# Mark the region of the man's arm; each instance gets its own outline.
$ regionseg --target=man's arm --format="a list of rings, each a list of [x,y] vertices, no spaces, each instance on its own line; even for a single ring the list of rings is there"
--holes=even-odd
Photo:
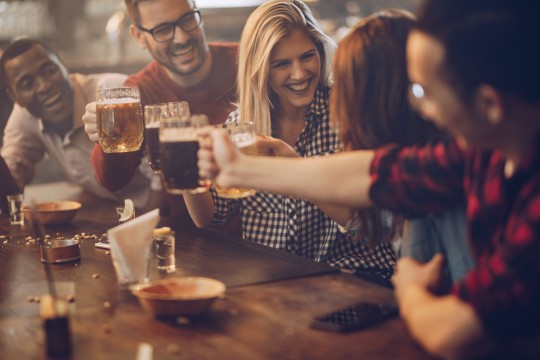
[[[426,350],[437,356],[450,359],[476,357],[486,353],[492,348],[488,340],[480,320],[471,306],[454,295],[448,295],[440,297],[435,297],[426,289],[419,286],[413,286],[404,291],[399,300],[400,312],[412,335]]]
[[[91,163],[98,181],[106,188],[111,191],[115,191],[120,189],[129,183],[134,176],[141,161],[141,152],[121,153],[108,154],[104,152],[99,144],[95,144],[91,156]]]
[[[251,187],[264,191],[277,193],[307,199],[313,202],[323,202],[347,206],[366,207],[370,206],[369,191],[371,180],[369,172],[370,165],[373,158],[373,151],[357,151],[338,154],[326,157],[298,158],[274,158],[255,156],[244,156],[237,151],[234,145],[224,132],[210,130],[202,133],[203,136],[210,135],[201,141],[201,145],[199,153],[199,168],[203,177],[213,177],[217,175],[218,184],[225,187],[236,186]]]
[[[19,188],[23,189],[25,185],[33,179],[35,171],[35,166],[43,157],[46,149],[42,142],[41,138],[35,133],[38,131],[38,119],[34,118],[24,109],[17,105],[15,105],[4,131],[3,145],[0,152]]]
[[[479,356],[491,349],[484,328],[478,316],[472,306],[453,295],[437,297],[431,293],[439,284],[442,278],[443,257],[439,254],[433,257],[428,263],[422,264],[411,258],[403,258],[399,260],[396,272],[392,280],[394,284],[401,315],[408,327],[413,337],[432,354],[445,358],[459,358]]]
[[[7,165],[2,157],[0,157],[0,209],[6,213],[8,209],[6,201],[6,196],[10,194],[14,194],[20,192],[19,188],[15,182]]]

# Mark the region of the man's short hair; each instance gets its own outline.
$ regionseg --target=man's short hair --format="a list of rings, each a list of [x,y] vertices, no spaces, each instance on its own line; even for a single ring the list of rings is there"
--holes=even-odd
[[[136,25],[140,25],[141,19],[139,8],[139,4],[143,2],[149,2],[154,0],[124,0],[128,13],[132,22]],[[194,6],[196,6],[194,0],[193,2]]]
[[[140,14],[138,9],[139,3],[145,1],[149,1],[147,0],[124,0],[127,10],[132,22],[135,24],[139,25],[140,23]]]
[[[41,46],[46,50],[48,54],[53,55],[59,58],[58,53],[53,49],[45,43],[39,40],[30,38],[19,38],[10,43],[5,49],[2,54],[0,58],[0,85],[1,89],[7,89],[9,85],[7,79],[7,73],[5,67],[6,63],[10,60],[15,58],[24,53],[33,47],[37,45]]]
[[[518,95],[522,100],[534,103],[540,103],[540,48],[539,44],[540,34],[540,0],[424,0],[418,10],[418,22],[417,29],[439,40],[445,48],[445,56],[441,69],[441,73],[453,87],[462,99],[467,101],[480,84],[485,84],[492,86],[500,92]]]

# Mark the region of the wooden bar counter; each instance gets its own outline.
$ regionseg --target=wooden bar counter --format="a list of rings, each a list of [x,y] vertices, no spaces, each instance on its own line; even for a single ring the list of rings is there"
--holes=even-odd
[[[117,224],[115,203],[92,199],[84,199],[83,206],[73,221],[67,225],[45,228],[48,235],[65,237],[82,236],[80,261],[50,265],[59,295],[74,295],[70,320],[72,343],[72,359],[135,359],[140,342],[153,346],[153,359],[428,359],[428,355],[412,340],[399,317],[365,330],[344,334],[312,329],[308,326],[313,317],[342,308],[360,301],[373,301],[390,304],[395,302],[391,290],[293,255],[212,231],[186,231],[176,227],[176,253],[177,271],[173,276],[207,276],[219,279],[228,286],[225,298],[217,300],[209,313],[193,319],[157,320],[143,310],[130,292],[118,288],[110,256],[106,250],[94,248],[95,239]],[[39,315],[39,304],[34,300],[46,293],[45,266],[40,260],[38,244],[27,237],[34,238],[30,226],[11,227],[4,213],[0,218],[0,293],[0,359],[46,359],[43,322]]]

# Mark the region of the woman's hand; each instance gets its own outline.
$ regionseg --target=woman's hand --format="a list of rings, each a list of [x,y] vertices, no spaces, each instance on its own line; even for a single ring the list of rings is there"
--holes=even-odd
[[[295,150],[290,145],[279,139],[268,136],[262,135],[257,135],[257,144],[258,154],[266,156],[287,157],[299,157]]]
[[[199,174],[202,178],[213,179],[220,186],[227,187],[234,186],[227,177],[227,172],[231,169],[235,162],[239,161],[243,156],[229,137],[226,131],[209,128],[205,128],[198,133],[200,137],[199,143],[198,160]]]
[[[99,138],[97,128],[96,104],[96,102],[92,102],[87,104],[85,109],[86,111],[82,118],[85,125],[84,127],[85,131],[92,142],[98,142]]]

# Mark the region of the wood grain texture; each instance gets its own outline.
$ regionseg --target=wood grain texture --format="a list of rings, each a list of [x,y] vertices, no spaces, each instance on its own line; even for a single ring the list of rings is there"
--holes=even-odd
[[[145,313],[131,293],[118,289],[110,256],[103,250],[94,248],[95,239],[89,238],[81,240],[81,260],[52,266],[52,271],[59,294],[74,294],[75,300],[71,305],[70,325],[73,344],[73,359],[134,359],[140,341],[153,345],[154,359],[422,359],[430,358],[411,340],[401,319],[394,319],[364,331],[340,334],[311,329],[309,323],[313,317],[362,301],[394,302],[392,291],[361,279],[286,253],[211,231],[184,231],[177,227],[176,250],[177,273],[172,276],[191,275],[208,276],[223,280],[229,287],[225,298],[217,301],[209,313],[189,321],[158,320]],[[32,300],[46,292],[44,266],[39,259],[38,245],[25,240],[31,233],[30,227],[11,228],[4,215],[0,220],[0,229],[6,238],[0,240],[0,358],[5,359],[45,359],[43,322],[39,315],[39,304]],[[47,234],[69,237],[83,233],[100,235],[118,222],[113,203],[87,198],[73,222],[67,225],[47,228]],[[163,218],[162,225],[173,225]]]

